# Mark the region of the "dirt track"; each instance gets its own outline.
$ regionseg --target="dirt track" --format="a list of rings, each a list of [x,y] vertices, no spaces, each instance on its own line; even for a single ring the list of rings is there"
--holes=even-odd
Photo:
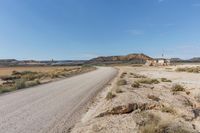
[[[115,76],[117,72],[115,69],[107,67],[101,67],[95,71],[84,74],[63,80],[39,86],[3,95],[0,96],[0,133],[50,133],[50,132],[54,133],[67,132],[68,128],[73,125],[76,120],[78,120],[81,114],[81,111],[87,102],[110,80]]]

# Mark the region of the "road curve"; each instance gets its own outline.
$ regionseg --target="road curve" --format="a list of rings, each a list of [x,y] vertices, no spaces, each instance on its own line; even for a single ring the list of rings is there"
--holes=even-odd
[[[116,69],[109,67],[101,67],[96,70],[88,73],[83,74],[66,79],[55,82],[50,83],[27,89],[3,95],[0,96],[0,133],[60,133],[67,132],[67,129],[74,124],[74,122],[79,118],[80,120],[81,111],[80,111],[91,98],[110,80],[116,75],[117,71]]]

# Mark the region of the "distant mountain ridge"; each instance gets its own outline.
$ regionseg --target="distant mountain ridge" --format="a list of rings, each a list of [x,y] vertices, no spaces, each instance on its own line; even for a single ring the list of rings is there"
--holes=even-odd
[[[136,64],[144,64],[147,60],[151,60],[155,59],[142,53],[133,53],[133,54],[114,56],[102,56],[88,60],[45,60],[41,61],[31,60],[25,60],[7,59],[0,59],[0,67],[19,66],[66,66],[81,65],[85,65],[89,64],[93,65],[112,64],[121,64],[125,63]],[[169,60],[173,63],[200,63],[200,57],[196,57],[189,59],[185,60],[180,58],[172,58]]]
[[[134,53],[135,54],[130,54],[123,56],[103,56],[95,58],[92,59],[87,62],[87,63],[92,64],[106,64],[121,63],[131,63],[142,64],[146,62],[146,60],[150,60],[154,59],[142,53],[138,54]]]
[[[200,63],[200,57],[193,57],[195,58],[187,59],[173,58],[170,59],[170,61],[175,63],[178,62],[182,62],[185,63],[183,62],[188,63],[186,62],[191,63]]]
[[[44,61],[46,60],[42,61],[30,60],[24,60],[8,59],[0,59],[0,67],[18,66],[65,66],[78,65],[82,65],[87,61],[85,60],[48,60]]]

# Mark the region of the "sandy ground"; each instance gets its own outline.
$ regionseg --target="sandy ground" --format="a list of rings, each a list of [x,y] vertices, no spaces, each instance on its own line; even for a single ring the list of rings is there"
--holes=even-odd
[[[170,133],[173,132],[196,133],[200,132],[200,81],[200,74],[191,73],[183,72],[177,72],[174,70],[178,67],[190,67],[195,65],[188,64],[190,65],[184,65],[165,67],[137,67],[123,66],[117,67],[119,70],[119,75],[115,79],[110,86],[106,87],[98,96],[95,102],[90,107],[87,113],[83,116],[81,121],[77,123],[71,133],[96,133],[94,132],[103,133],[154,133],[156,128],[162,128]],[[133,87],[131,86],[134,82],[140,80],[132,75],[134,74],[141,75],[149,78],[156,79],[161,82],[157,84],[140,84],[140,87]],[[172,92],[172,87],[177,84],[182,85],[186,90],[179,92]],[[109,100],[105,98],[109,91],[117,96]],[[121,86],[117,85],[117,81],[122,80],[120,79],[126,80],[127,84]],[[160,78],[166,78],[173,82],[162,82]],[[132,109],[130,105],[137,105],[137,109]],[[156,99],[152,99],[151,96],[158,98]],[[156,119],[160,120],[154,123]],[[124,76],[120,75],[125,72]],[[121,92],[117,92],[120,88]],[[146,108],[144,110],[144,104]]]
[[[3,133],[54,133],[68,132],[68,129],[74,124],[77,119],[79,119],[83,109],[86,108],[86,104],[90,99],[94,97],[99,90],[110,80],[116,75],[117,70],[109,67],[102,67],[94,71],[76,76],[59,81],[35,87],[6,94],[0,95],[0,132]]]

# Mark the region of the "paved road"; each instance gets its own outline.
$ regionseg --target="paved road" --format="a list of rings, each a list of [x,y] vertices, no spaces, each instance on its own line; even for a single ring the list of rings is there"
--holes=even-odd
[[[67,129],[74,124],[77,119],[80,119],[81,111],[85,105],[105,84],[115,76],[117,72],[114,68],[106,67],[101,67],[96,70],[88,73],[87,73],[70,78],[55,82],[23,90],[3,95],[0,96],[0,133],[58,133],[67,132]]]

